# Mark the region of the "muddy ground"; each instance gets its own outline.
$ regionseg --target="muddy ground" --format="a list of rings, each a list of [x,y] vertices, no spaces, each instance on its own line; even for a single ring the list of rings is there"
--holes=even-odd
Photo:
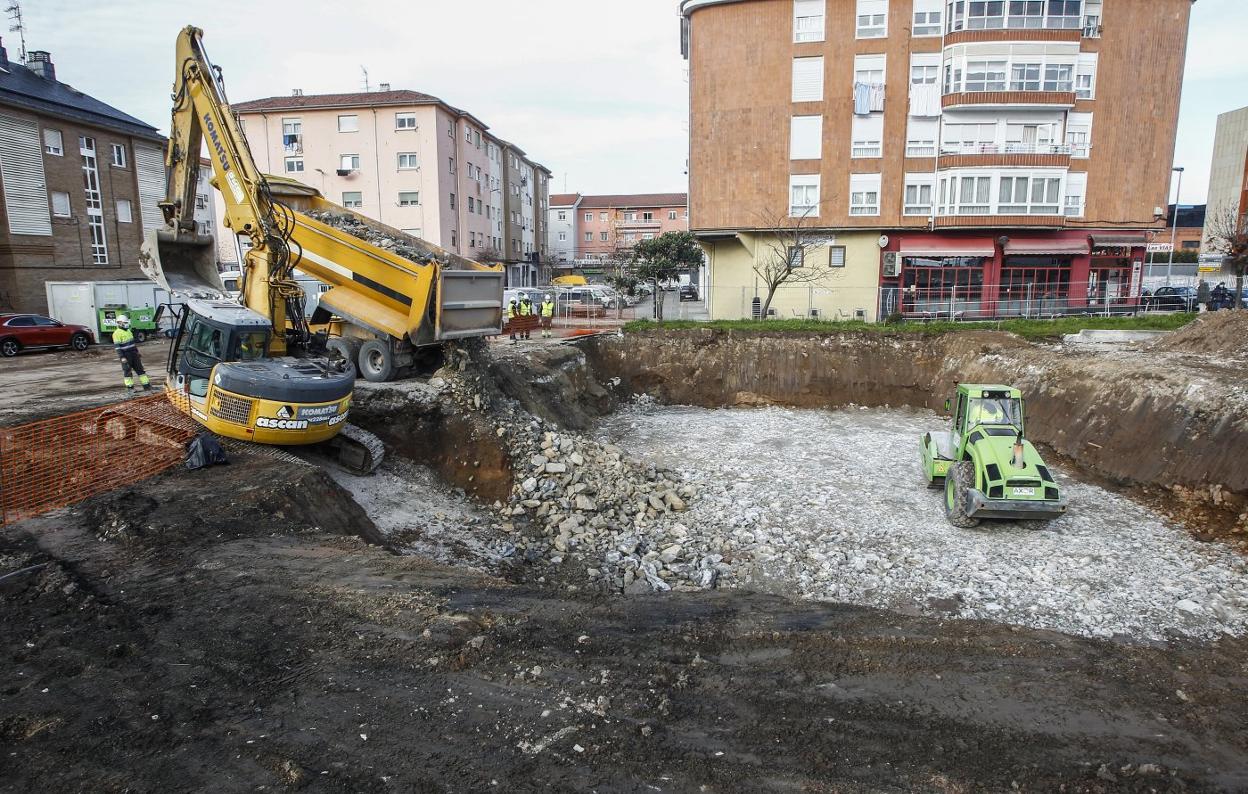
[[[395,791],[1234,791],[1248,788],[1248,641],[1135,643],[1090,639],[978,620],[943,620],[833,603],[797,602],[755,592],[719,591],[624,598],[515,582],[391,551],[363,509],[323,470],[278,455],[235,450],[231,465],[192,473],[180,469],[63,511],[0,529],[0,652],[5,661],[0,716],[0,786],[7,790],[130,791],[242,790]],[[617,400],[613,385],[585,382],[584,357],[571,356],[530,380],[536,391],[581,383],[592,399],[565,406],[576,422],[589,422]],[[398,428],[393,440],[414,455],[422,447]],[[456,465],[448,451],[439,472]]]

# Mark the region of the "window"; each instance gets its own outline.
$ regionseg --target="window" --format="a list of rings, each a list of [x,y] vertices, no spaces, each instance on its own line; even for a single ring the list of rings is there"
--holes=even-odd
[[[132,206],[131,201],[127,199],[118,199],[116,202],[116,212],[118,223],[133,223]]]
[[[456,171],[455,157],[448,157],[448,172],[455,175]]]
[[[1042,214],[1049,215],[1058,214],[1058,200],[1061,181],[1060,177],[1018,176],[1002,176],[1000,180],[997,212],[1003,214]]]
[[[338,132],[343,133],[354,132],[358,131],[358,115],[340,115],[337,117],[338,127]]]
[[[57,217],[71,217],[71,206],[69,193],[65,192],[51,191],[51,200],[52,214]]]
[[[465,142],[471,144],[473,139],[472,132],[471,128],[465,127]]]
[[[1014,29],[1039,29],[1044,27],[1045,0],[1010,0],[1009,5],[1008,27]]]
[[[1041,73],[1042,67],[1040,63],[1016,63],[1011,66],[1010,91],[1037,91],[1041,89]]]
[[[794,269],[804,267],[804,258],[805,250],[803,246],[789,246],[787,252],[788,265],[789,269]]]
[[[482,142],[481,133],[478,131],[474,131],[474,139],[473,143],[475,148],[480,149]]]
[[[822,101],[824,96],[824,61],[822,56],[814,57],[794,58],[792,76],[792,102]]]
[[[933,204],[933,177],[929,174],[907,174],[905,181],[903,211],[903,215],[910,216],[932,216]]]
[[[1100,23],[1102,11],[1102,5],[1100,0],[1088,0],[1085,4],[1083,23],[1083,31],[1082,36],[1090,38],[1099,38],[1101,34],[1101,27]]]
[[[820,175],[791,175],[790,180],[790,217],[799,217],[818,216],[820,199]]]
[[[400,170],[416,170],[419,166],[417,153],[413,152],[400,152],[397,156],[397,168]]]
[[[304,170],[304,160],[299,157],[288,157],[284,159],[285,173],[302,173]]]
[[[111,144],[111,161],[113,166],[121,168],[126,168],[128,162],[127,151],[124,144]]]
[[[603,243],[608,241],[608,232],[603,230],[600,234],[600,239]]]
[[[584,222],[593,222],[593,213],[587,211],[584,215]]]
[[[627,222],[632,222],[636,220],[636,212],[624,212],[624,220]]]
[[[43,133],[44,149],[45,153],[56,156],[63,156],[63,137],[60,130],[44,128]]]
[[[349,208],[360,208],[363,206],[362,199],[362,192],[356,191],[352,192],[342,192],[342,206]]]
[[[1080,172],[1071,172],[1067,176],[1063,210],[1063,214],[1068,217],[1080,217],[1084,216],[1087,174]]]
[[[558,240],[561,242],[567,242],[567,232],[558,232]]]
[[[911,85],[935,84],[938,78],[939,68],[938,64],[916,64],[912,63],[911,70]]]
[[[942,5],[945,0],[915,0],[913,7],[913,15],[912,36],[916,37],[929,36],[940,36],[942,32],[941,28],[942,22]]]
[[[791,134],[790,157],[794,160],[820,159],[821,155],[822,127],[822,116],[814,116],[794,116],[791,120]]]
[[[410,207],[419,205],[419,191],[402,191],[398,193],[398,205],[401,207]]]
[[[1067,116],[1066,137],[1066,143],[1070,148],[1072,156],[1076,158],[1087,158],[1090,154],[1093,114],[1089,113],[1072,112]]]
[[[985,29],[999,29],[1004,27],[1005,21],[1005,0],[970,0],[967,4],[966,28],[974,30]]]
[[[195,201],[195,210],[206,210],[208,207],[208,198],[207,194],[203,194],[197,193]]]
[[[607,222],[608,220],[608,213],[606,212],[600,212],[600,221],[603,222]]]
[[[991,190],[992,176],[967,176],[959,177],[955,176],[950,179],[950,201],[957,210],[951,214],[968,215],[986,215],[991,213]]]
[[[845,246],[836,246],[834,245],[829,247],[829,267],[835,268],[840,267],[845,267],[846,259],[846,250]]]
[[[456,208],[456,194],[452,192],[453,193],[449,193],[449,208],[452,210]]]
[[[584,232],[584,238],[585,242],[592,242],[593,238],[593,232]]]
[[[451,245],[453,248],[458,246],[457,237],[457,230],[451,230]]]
[[[880,209],[879,204],[880,174],[852,174],[850,181],[850,215],[865,216],[872,216],[879,215]]]
[[[668,220],[677,220],[677,210],[669,210],[668,215]]]
[[[939,118],[919,118],[911,115],[908,120],[907,130],[906,157],[934,157],[937,153],[936,143],[939,126]]]
[[[107,242],[102,210],[102,196],[98,170],[95,139],[88,136],[80,136],[79,141],[88,226],[91,242],[92,262],[101,266],[108,264]]]
[[[348,171],[358,171],[360,167],[360,158],[358,154],[345,154],[340,156],[340,163],[339,170]]]
[[[855,82],[870,85],[883,85],[885,74],[885,55],[860,55],[855,57]]]
[[[1073,91],[1073,76],[1074,68],[1073,64],[1047,64],[1045,68],[1045,76],[1043,90],[1048,91]]]
[[[1098,53],[1081,53],[1078,58],[1074,88],[1077,98],[1088,100],[1093,99],[1095,94],[1095,85],[1098,62]]]
[[[395,130],[417,130],[416,114],[413,112],[399,112],[395,114]]]
[[[1081,0],[1047,0],[1047,12],[1048,18],[1047,27],[1062,29],[1080,29],[1082,20],[1081,15]]]
[[[643,211],[642,216],[642,220],[646,222],[650,222],[654,220],[653,213],[652,211]]]
[[[882,156],[883,124],[883,113],[873,113],[868,115],[855,115],[852,120],[851,137],[851,157],[858,158],[873,158]]]
[[[567,212],[563,210],[559,210],[557,214],[557,219],[560,221],[567,221]]]
[[[302,126],[300,118],[282,118],[283,147],[286,154],[291,155],[303,154],[302,139]]]
[[[467,212],[472,215],[475,211],[474,197],[470,196],[467,203]]]
[[[966,75],[965,90],[969,92],[996,91],[1002,91],[1006,89],[1006,61],[1000,60],[968,60],[966,64]]]
[[[794,42],[820,42],[824,40],[824,18],[825,0],[794,0]]]
[[[857,38],[882,38],[887,36],[888,0],[857,0],[857,21],[856,34]]]

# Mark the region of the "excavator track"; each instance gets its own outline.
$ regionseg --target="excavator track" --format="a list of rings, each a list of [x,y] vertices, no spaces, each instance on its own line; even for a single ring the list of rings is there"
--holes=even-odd
[[[348,423],[344,425],[339,434],[325,444],[334,450],[334,458],[339,465],[352,474],[361,475],[371,474],[379,467],[384,458],[384,445],[380,439],[371,433],[357,426]]]

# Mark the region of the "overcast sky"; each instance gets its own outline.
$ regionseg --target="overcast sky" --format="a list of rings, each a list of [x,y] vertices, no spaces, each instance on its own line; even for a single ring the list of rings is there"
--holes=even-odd
[[[678,48],[677,0],[479,0],[475,2],[356,0],[216,0],[212,2],[152,0],[23,0],[27,48],[50,50],[60,79],[167,132],[174,36],[185,23],[203,27],[208,55],[223,68],[231,101],[286,94],[296,87],[309,94],[362,91],[366,67],[370,81],[430,93],[470,112],[552,170],[555,190],[587,193],[683,191],[686,187],[687,75]],[[1184,166],[1183,203],[1204,202],[1217,114],[1248,104],[1248,56],[1244,54],[1243,32],[1248,29],[1248,4],[1243,0],[1201,0],[1195,3],[1175,163]],[[17,33],[3,36],[11,58],[18,52]],[[1140,67],[1147,73],[1148,52],[1139,52]],[[1107,0],[1111,3],[1150,2],[1146,0]]]

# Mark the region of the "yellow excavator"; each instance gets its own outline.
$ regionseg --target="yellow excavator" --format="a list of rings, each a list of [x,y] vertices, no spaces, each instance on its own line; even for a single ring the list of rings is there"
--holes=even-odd
[[[167,196],[160,204],[166,226],[147,233],[141,257],[142,270],[184,304],[169,360],[166,393],[176,407],[213,432],[226,437],[279,445],[333,444],[346,467],[367,473],[379,464],[383,448],[374,436],[347,424],[357,366],[384,381],[412,362],[418,349],[447,341],[502,333],[502,269],[478,264],[326,201],[314,188],[265,176],[258,170],[238,120],[227,103],[221,73],[205,56],[201,30],[188,25],[177,38],[172,120],[167,154]],[[242,267],[242,291],[237,301],[228,299],[217,269],[214,236],[200,233],[193,218],[201,150],[206,142],[213,170],[212,184],[223,194],[225,225],[249,243]],[[295,268],[329,285],[319,300],[320,319],[304,316],[304,294],[295,279]],[[340,228],[363,229],[410,254],[407,258]],[[326,328],[342,334],[330,340]]]

